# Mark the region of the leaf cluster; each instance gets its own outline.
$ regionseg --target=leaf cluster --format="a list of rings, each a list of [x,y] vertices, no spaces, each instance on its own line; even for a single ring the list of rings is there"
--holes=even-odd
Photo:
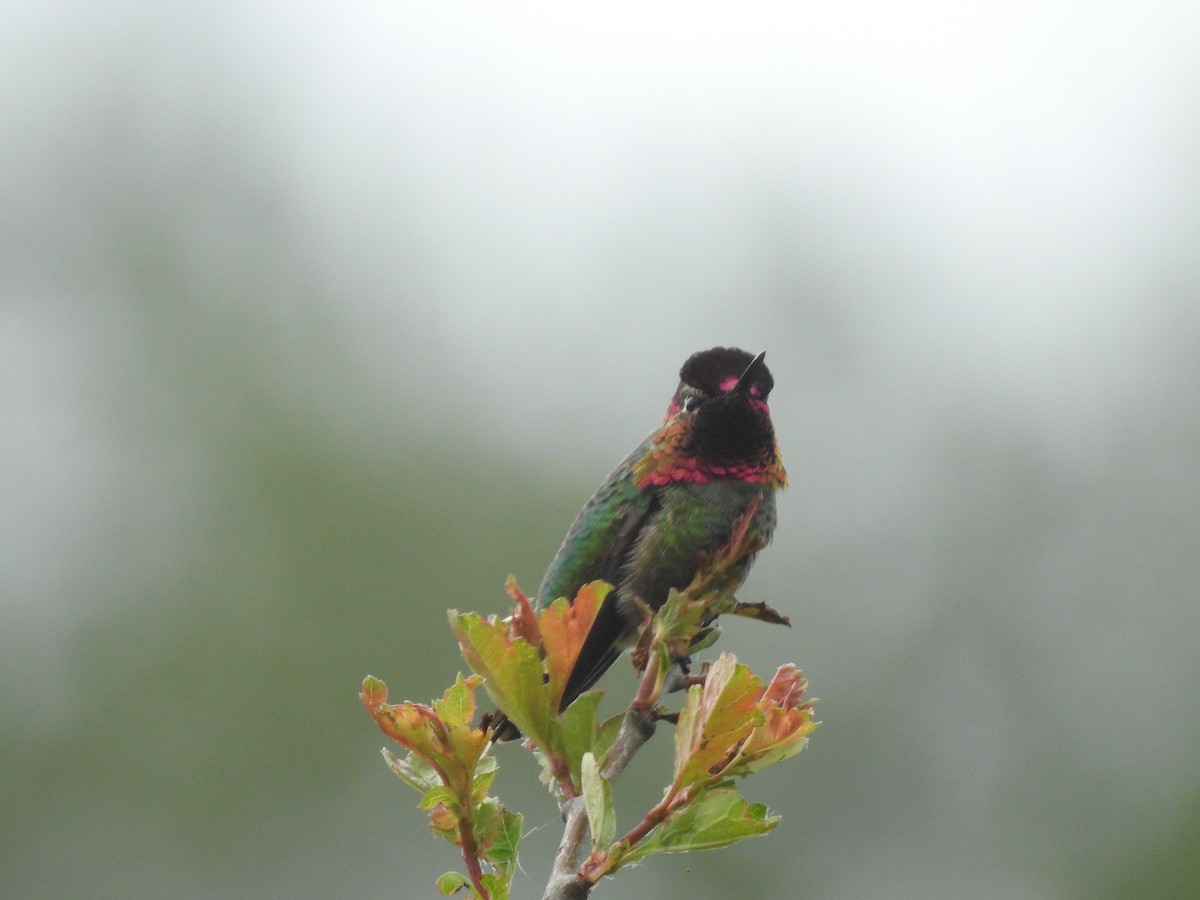
[[[504,900],[509,896],[522,820],[489,794],[496,771],[489,724],[474,727],[475,689],[482,685],[502,715],[523,733],[563,807],[566,828],[547,897],[586,896],[598,879],[655,854],[716,848],[771,831],[780,821],[763,804],[749,802],[736,789],[735,780],[787,759],[802,750],[815,726],[803,676],[791,663],[780,667],[767,684],[726,653],[689,687],[677,719],[672,774],[662,797],[619,837],[612,785],[660,718],[674,718],[658,705],[680,660],[717,640],[712,623],[718,614],[731,613],[786,624],[788,620],[764,604],[741,604],[733,596],[749,556],[759,549],[747,535],[753,506],[739,523],[727,545],[702,561],[695,579],[684,591],[673,591],[657,613],[648,609],[633,657],[642,679],[626,714],[604,722],[597,721],[599,691],[586,692],[560,712],[565,687],[594,620],[613,589],[603,581],[585,585],[571,601],[560,597],[538,611],[510,580],[508,590],[517,605],[508,619],[449,611],[450,626],[470,671],[429,707],[409,702],[389,706],[384,683],[369,676],[363,683],[362,702],[385,733],[409,751],[404,758],[383,751],[392,771],[423,794],[419,806],[429,811],[432,831],[459,846],[468,872],[444,874],[437,884],[444,895],[467,889],[478,900]]]
[[[384,733],[408,751],[402,758],[384,747],[383,756],[393,772],[422,795],[418,807],[429,811],[431,831],[460,847],[468,873],[447,873],[438,879],[438,888],[445,896],[467,888],[477,900],[506,900],[515,870],[522,825],[521,815],[508,811],[489,793],[497,768],[495,758],[486,754],[491,746],[487,732],[472,725],[476,707],[474,691],[482,681],[480,676],[459,677],[440,699],[428,706],[409,702],[393,705],[387,703],[387,686],[380,680],[369,675],[363,682],[360,700]]]
[[[612,588],[609,584],[599,581],[583,586],[572,603],[562,597],[535,614],[523,595],[510,582],[509,589],[519,604],[514,616],[503,620],[450,610],[450,625],[468,665],[481,678],[492,701],[536,749],[543,768],[543,779],[556,787],[564,799],[580,796],[582,759],[585,752],[602,755],[612,743],[620,719],[598,724],[596,718],[601,692],[584,692],[562,712],[558,711],[568,679],[595,617]]]
[[[594,850],[580,870],[581,877],[589,883],[652,854],[718,848],[774,829],[780,818],[768,814],[765,805],[747,802],[733,786],[732,781],[790,757],[802,750],[817,724],[812,718],[812,701],[802,701],[807,683],[794,665],[781,666],[768,686],[730,654],[723,654],[706,674],[703,685],[691,686],[677,722],[672,780],[661,801],[619,841],[613,842],[611,790],[600,771],[585,766],[584,791]]]

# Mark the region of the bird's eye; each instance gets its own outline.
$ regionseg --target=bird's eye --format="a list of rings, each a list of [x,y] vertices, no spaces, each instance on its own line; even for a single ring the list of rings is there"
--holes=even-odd
[[[693,412],[702,404],[702,399],[700,396],[692,394],[685,397],[682,403],[682,407],[685,412]]]

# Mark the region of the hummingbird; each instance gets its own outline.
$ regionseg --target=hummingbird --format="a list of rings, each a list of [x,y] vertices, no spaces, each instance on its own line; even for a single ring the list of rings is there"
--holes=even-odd
[[[657,611],[667,599],[670,589],[686,589],[696,573],[700,559],[729,541],[733,527],[755,501],[759,504],[748,529],[759,547],[770,541],[776,522],[775,492],[786,486],[786,477],[767,401],[774,384],[761,352],[756,356],[737,348],[717,347],[692,354],[679,370],[679,382],[662,423],[617,466],[582,508],[545,573],[536,597],[539,608],[559,597],[574,598],[580,587],[599,578],[613,585],[586,637],[562,696],[562,710],[589,689],[635,640],[647,608]],[[497,739],[516,738],[516,729],[506,721],[497,726]],[[740,585],[754,559],[752,555],[741,561],[733,582]]]

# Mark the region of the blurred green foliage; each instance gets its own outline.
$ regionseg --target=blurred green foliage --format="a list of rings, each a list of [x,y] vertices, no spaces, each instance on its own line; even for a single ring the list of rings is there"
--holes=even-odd
[[[438,438],[350,440],[336,419],[314,415],[267,390],[252,368],[196,364],[214,353],[170,353],[171,328],[163,346],[145,345],[157,372],[153,392],[172,413],[134,437],[152,446],[176,446],[182,433],[192,452],[180,472],[195,480],[169,528],[169,553],[128,553],[129,540],[112,543],[123,553],[77,575],[78,615],[63,628],[56,672],[11,646],[4,689],[6,770],[0,801],[8,812],[1,870],[4,896],[396,896],[389,871],[399,866],[407,884],[427,883],[450,866],[378,756],[380,736],[362,715],[355,693],[363,673],[384,673],[407,698],[428,699],[464,668],[444,619],[448,606],[489,612],[507,608],[502,581],[510,571],[533,584],[582,491],[563,486],[560,497],[540,473],[444,431]],[[814,897],[844,894],[838,864],[813,851],[837,834],[873,845],[907,821],[946,815],[946,796],[977,797],[984,812],[954,811],[975,823],[977,865],[1001,861],[1016,873],[1011,896],[1188,896],[1200,881],[1194,802],[1173,814],[1167,797],[1121,822],[1084,821],[1107,777],[1102,756],[1081,755],[1070,725],[1040,706],[1072,673],[1037,670],[1039,634],[1023,630],[1046,610],[1021,610],[1025,562],[1038,557],[1047,529],[1074,532],[1091,496],[1011,447],[966,440],[940,470],[954,482],[931,517],[945,530],[923,563],[941,571],[928,598],[935,611],[866,666],[867,683],[824,677],[829,655],[854,648],[809,645],[828,612],[807,623],[802,599],[770,595],[799,625],[780,638],[749,622],[722,640],[764,641],[764,654],[811,656],[828,728],[797,778],[766,773],[749,795],[768,799],[785,822],[744,864],[779,876],[747,895],[737,859],[669,861],[637,869],[622,886],[601,885],[608,896],[634,896],[663,884],[692,885],[702,896],[772,896],[803,873]],[[523,854],[525,888],[534,892],[555,845],[556,814],[530,770],[512,764],[495,790],[535,828]],[[869,591],[879,568],[858,562],[867,546],[840,546],[807,562],[806,591]],[[1096,854],[1112,845],[1106,830],[1140,822],[1139,861],[1117,868]],[[656,792],[667,750],[659,746],[620,790]],[[910,847],[909,871],[960,872],[948,855],[918,842]],[[984,711],[958,732],[941,717],[964,704]],[[992,744],[1028,749],[1010,760],[991,756]],[[212,336],[214,350],[245,336],[235,329]],[[1126,469],[1130,492],[1154,472]],[[1189,545],[1159,546],[1166,560]],[[789,587],[769,581],[758,590],[784,593]],[[152,506],[152,498],[130,494],[128,503]],[[119,500],[112,519],[130,526]],[[1113,708],[1111,728],[1122,730],[1121,710]]]
[[[746,794],[783,818],[770,837],[718,853],[656,860],[598,888],[598,897],[1015,898],[1200,896],[1200,723],[1191,712],[1200,688],[1200,377],[1193,51],[1183,2],[1133,21],[1080,7],[978,24],[968,15],[931,31],[910,8],[879,5],[875,32],[797,7],[807,52],[767,20],[739,46],[748,65],[729,67],[726,27],[664,7],[657,38],[608,16],[613,38],[643,38],[617,76],[588,23],[539,44],[519,15],[465,30],[438,4],[358,7],[333,21],[322,7],[191,7],[131,2],[99,6],[18,3],[0,62],[9,135],[0,145],[0,809],[0,897],[401,897],[397,884],[429,884],[453,864],[380,758],[381,738],[356,699],[364,674],[385,678],[397,698],[432,699],[463,669],[444,611],[501,611],[508,573],[532,590],[577,509],[605,472],[656,423],[685,355],[718,342],[768,350],[778,386],[771,399],[792,486],[780,500],[780,529],[742,594],[791,616],[793,630],[732,621],[717,644],[761,672],[786,659],[804,668],[826,724],[796,770],[763,772]],[[527,817],[517,895],[536,892],[559,836],[555,804],[514,756],[493,790]],[[616,787],[615,809],[642,808],[670,770],[671,744],[660,734]],[[891,28],[908,27],[948,57],[927,59]],[[624,690],[629,667],[614,666],[604,686]]]

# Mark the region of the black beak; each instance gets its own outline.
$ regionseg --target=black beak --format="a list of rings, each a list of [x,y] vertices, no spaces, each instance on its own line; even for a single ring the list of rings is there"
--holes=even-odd
[[[731,393],[733,394],[744,395],[749,393],[751,387],[763,366],[765,358],[765,351],[758,354],[749,364],[739,378]]]

